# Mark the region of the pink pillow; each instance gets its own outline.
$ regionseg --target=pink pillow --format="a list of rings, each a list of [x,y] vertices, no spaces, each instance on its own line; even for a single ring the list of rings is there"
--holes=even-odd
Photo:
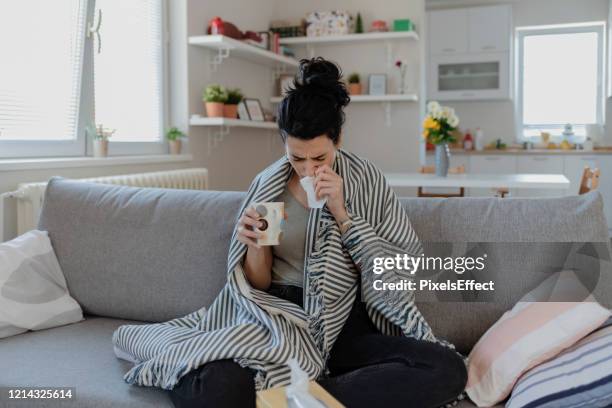
[[[467,393],[474,403],[480,407],[489,407],[505,399],[510,393],[515,383],[522,373],[550,358],[554,357],[566,348],[571,346],[598,327],[607,320],[611,312],[600,305],[589,294],[583,302],[533,302],[533,294],[545,287],[550,290],[550,282],[548,279],[531,293],[524,297],[509,311],[504,314],[481,338],[474,347],[469,355]],[[566,271],[558,273],[564,278],[574,277],[573,272]],[[553,300],[555,295],[548,292]],[[562,280],[557,275],[555,279]]]

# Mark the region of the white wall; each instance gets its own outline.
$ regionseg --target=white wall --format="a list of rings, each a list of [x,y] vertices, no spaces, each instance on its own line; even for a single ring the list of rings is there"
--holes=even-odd
[[[514,0],[510,1],[492,0],[427,0],[426,5],[427,10],[445,8],[485,5],[497,3],[512,4],[513,12],[513,27],[537,25],[558,24],[598,21],[606,21],[608,14],[608,0]],[[513,143],[515,139],[514,107],[512,99],[504,101],[462,101],[456,102],[444,101],[443,104],[454,107],[459,115],[462,129],[473,129],[480,126],[483,130],[487,142],[500,138],[507,143]],[[606,99],[606,123],[612,123],[612,99]],[[612,145],[612,126],[608,125],[606,129],[606,134],[602,142],[607,145]]]

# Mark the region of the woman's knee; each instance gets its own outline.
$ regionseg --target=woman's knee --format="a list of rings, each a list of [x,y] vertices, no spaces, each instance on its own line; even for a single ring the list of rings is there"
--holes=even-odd
[[[186,374],[170,392],[170,397],[176,408],[207,407],[255,407],[255,390],[253,376],[253,372],[247,368],[243,368],[232,360],[218,360],[206,364]]]
[[[451,349],[443,346],[439,346],[439,351],[434,362],[436,370],[440,377],[440,381],[445,384],[450,394],[457,395],[461,393],[465,388],[467,381],[467,370],[463,358],[458,353]]]

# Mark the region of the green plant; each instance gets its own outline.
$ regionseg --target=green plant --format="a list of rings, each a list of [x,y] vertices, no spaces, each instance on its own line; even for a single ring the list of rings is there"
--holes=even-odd
[[[171,141],[174,141],[179,139],[185,137],[185,134],[176,127],[171,127],[173,128],[168,129],[166,133],[166,138]]]
[[[363,25],[363,21],[360,13],[357,14],[357,15],[355,27],[355,33],[363,33],[364,31]]]
[[[351,84],[356,84],[360,83],[360,75],[357,73],[351,73],[348,78],[348,82]]]
[[[225,103],[227,99],[227,93],[226,88],[222,86],[217,84],[211,84],[205,88],[203,96],[203,100],[206,102],[210,102]]]
[[[228,89],[227,92],[227,98],[225,104],[236,105],[240,103],[243,99],[243,95],[240,89],[239,88],[235,88],[233,89]]]
[[[116,131],[116,129],[104,128],[102,124],[97,125],[97,126],[92,123],[87,126],[86,129],[87,133],[91,135],[93,140],[108,140]]]

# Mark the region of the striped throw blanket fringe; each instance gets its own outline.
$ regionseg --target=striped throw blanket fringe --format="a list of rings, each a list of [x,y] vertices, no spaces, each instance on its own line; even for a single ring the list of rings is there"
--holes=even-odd
[[[242,266],[247,247],[236,239],[237,231],[233,231],[228,257],[227,283],[210,307],[198,310],[186,316],[161,323],[119,326],[112,339],[117,355],[127,355],[137,362],[123,377],[130,384],[172,389],[185,374],[208,362],[223,359],[231,359],[256,371],[255,384],[257,390],[290,384],[290,371],[286,363],[289,358],[295,358],[312,380],[327,374],[326,364],[330,351],[348,316],[360,285],[362,298],[372,322],[386,335],[402,335],[438,343],[454,349],[451,343],[437,339],[414,303],[414,294],[409,291],[374,291],[373,280],[382,275],[387,283],[411,278],[405,270],[390,270],[381,275],[373,275],[372,268],[375,257],[416,256],[422,254],[422,246],[403,208],[379,169],[370,162],[339,148],[332,168],[344,179],[344,195],[347,209],[353,221],[352,226],[342,235],[328,208],[310,210],[307,226],[304,273],[304,307],[253,288],[246,279]],[[254,202],[272,201],[282,193],[293,171],[287,158],[283,157],[257,175],[249,188],[238,215]]]

